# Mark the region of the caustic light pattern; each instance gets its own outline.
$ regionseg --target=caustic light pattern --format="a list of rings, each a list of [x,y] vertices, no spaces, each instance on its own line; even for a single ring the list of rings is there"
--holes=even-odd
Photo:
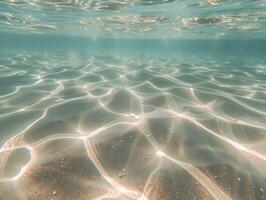
[[[172,200],[176,199],[203,200],[241,200],[246,199],[261,200],[266,198],[266,136],[265,118],[266,114],[266,76],[265,63],[247,63],[228,60],[223,63],[213,60],[190,58],[190,62],[186,59],[168,59],[164,58],[93,56],[81,58],[75,54],[70,54],[65,58],[47,53],[41,56],[30,54],[19,54],[15,56],[6,56],[1,58],[0,75],[0,119],[1,135],[0,166],[0,200],[7,200],[74,200],[111,200]]]

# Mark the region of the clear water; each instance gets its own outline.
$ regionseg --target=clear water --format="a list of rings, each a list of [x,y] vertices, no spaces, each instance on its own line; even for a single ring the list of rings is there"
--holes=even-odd
[[[1,0],[0,5],[0,193],[0,200],[195,200],[266,200],[266,0],[186,0],[131,0]]]

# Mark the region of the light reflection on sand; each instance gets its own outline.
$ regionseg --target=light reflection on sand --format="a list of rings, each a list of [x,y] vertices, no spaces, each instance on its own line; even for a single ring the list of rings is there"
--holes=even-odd
[[[222,64],[216,60],[191,59],[189,64],[185,59],[134,57],[91,56],[84,58],[69,59],[47,54],[43,56],[21,54],[2,58],[0,69],[0,81],[2,89],[0,96],[0,123],[1,131],[0,170],[0,198],[7,200],[50,199],[103,199],[136,199],[141,200],[172,199],[266,199],[266,191],[266,138],[266,95],[266,69],[261,65],[252,64],[234,67],[234,61],[227,61]]]

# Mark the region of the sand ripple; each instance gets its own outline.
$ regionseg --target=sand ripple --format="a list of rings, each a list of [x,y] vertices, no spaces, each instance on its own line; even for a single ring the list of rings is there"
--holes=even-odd
[[[11,200],[45,200],[49,199],[60,200],[72,199],[79,200],[136,199],[140,200],[209,199],[225,200],[236,199],[266,199],[266,193],[266,86],[266,74],[265,65],[240,62],[229,60],[223,61],[196,59],[188,61],[184,59],[133,57],[94,56],[80,57],[73,54],[66,58],[50,54],[40,55],[21,54],[16,56],[7,56],[2,59],[0,69],[0,125],[1,129],[0,172],[0,199]]]

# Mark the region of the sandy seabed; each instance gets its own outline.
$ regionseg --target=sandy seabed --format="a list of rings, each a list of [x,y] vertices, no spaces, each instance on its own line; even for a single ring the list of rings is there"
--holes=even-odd
[[[266,72],[265,64],[240,61],[232,59],[223,60],[192,58],[156,58],[136,56],[81,56],[75,53],[66,55],[24,53],[13,56],[7,55],[1,58],[0,73],[0,131],[1,135],[0,166],[0,200],[7,200],[142,200],[231,200],[259,200],[266,199]]]

